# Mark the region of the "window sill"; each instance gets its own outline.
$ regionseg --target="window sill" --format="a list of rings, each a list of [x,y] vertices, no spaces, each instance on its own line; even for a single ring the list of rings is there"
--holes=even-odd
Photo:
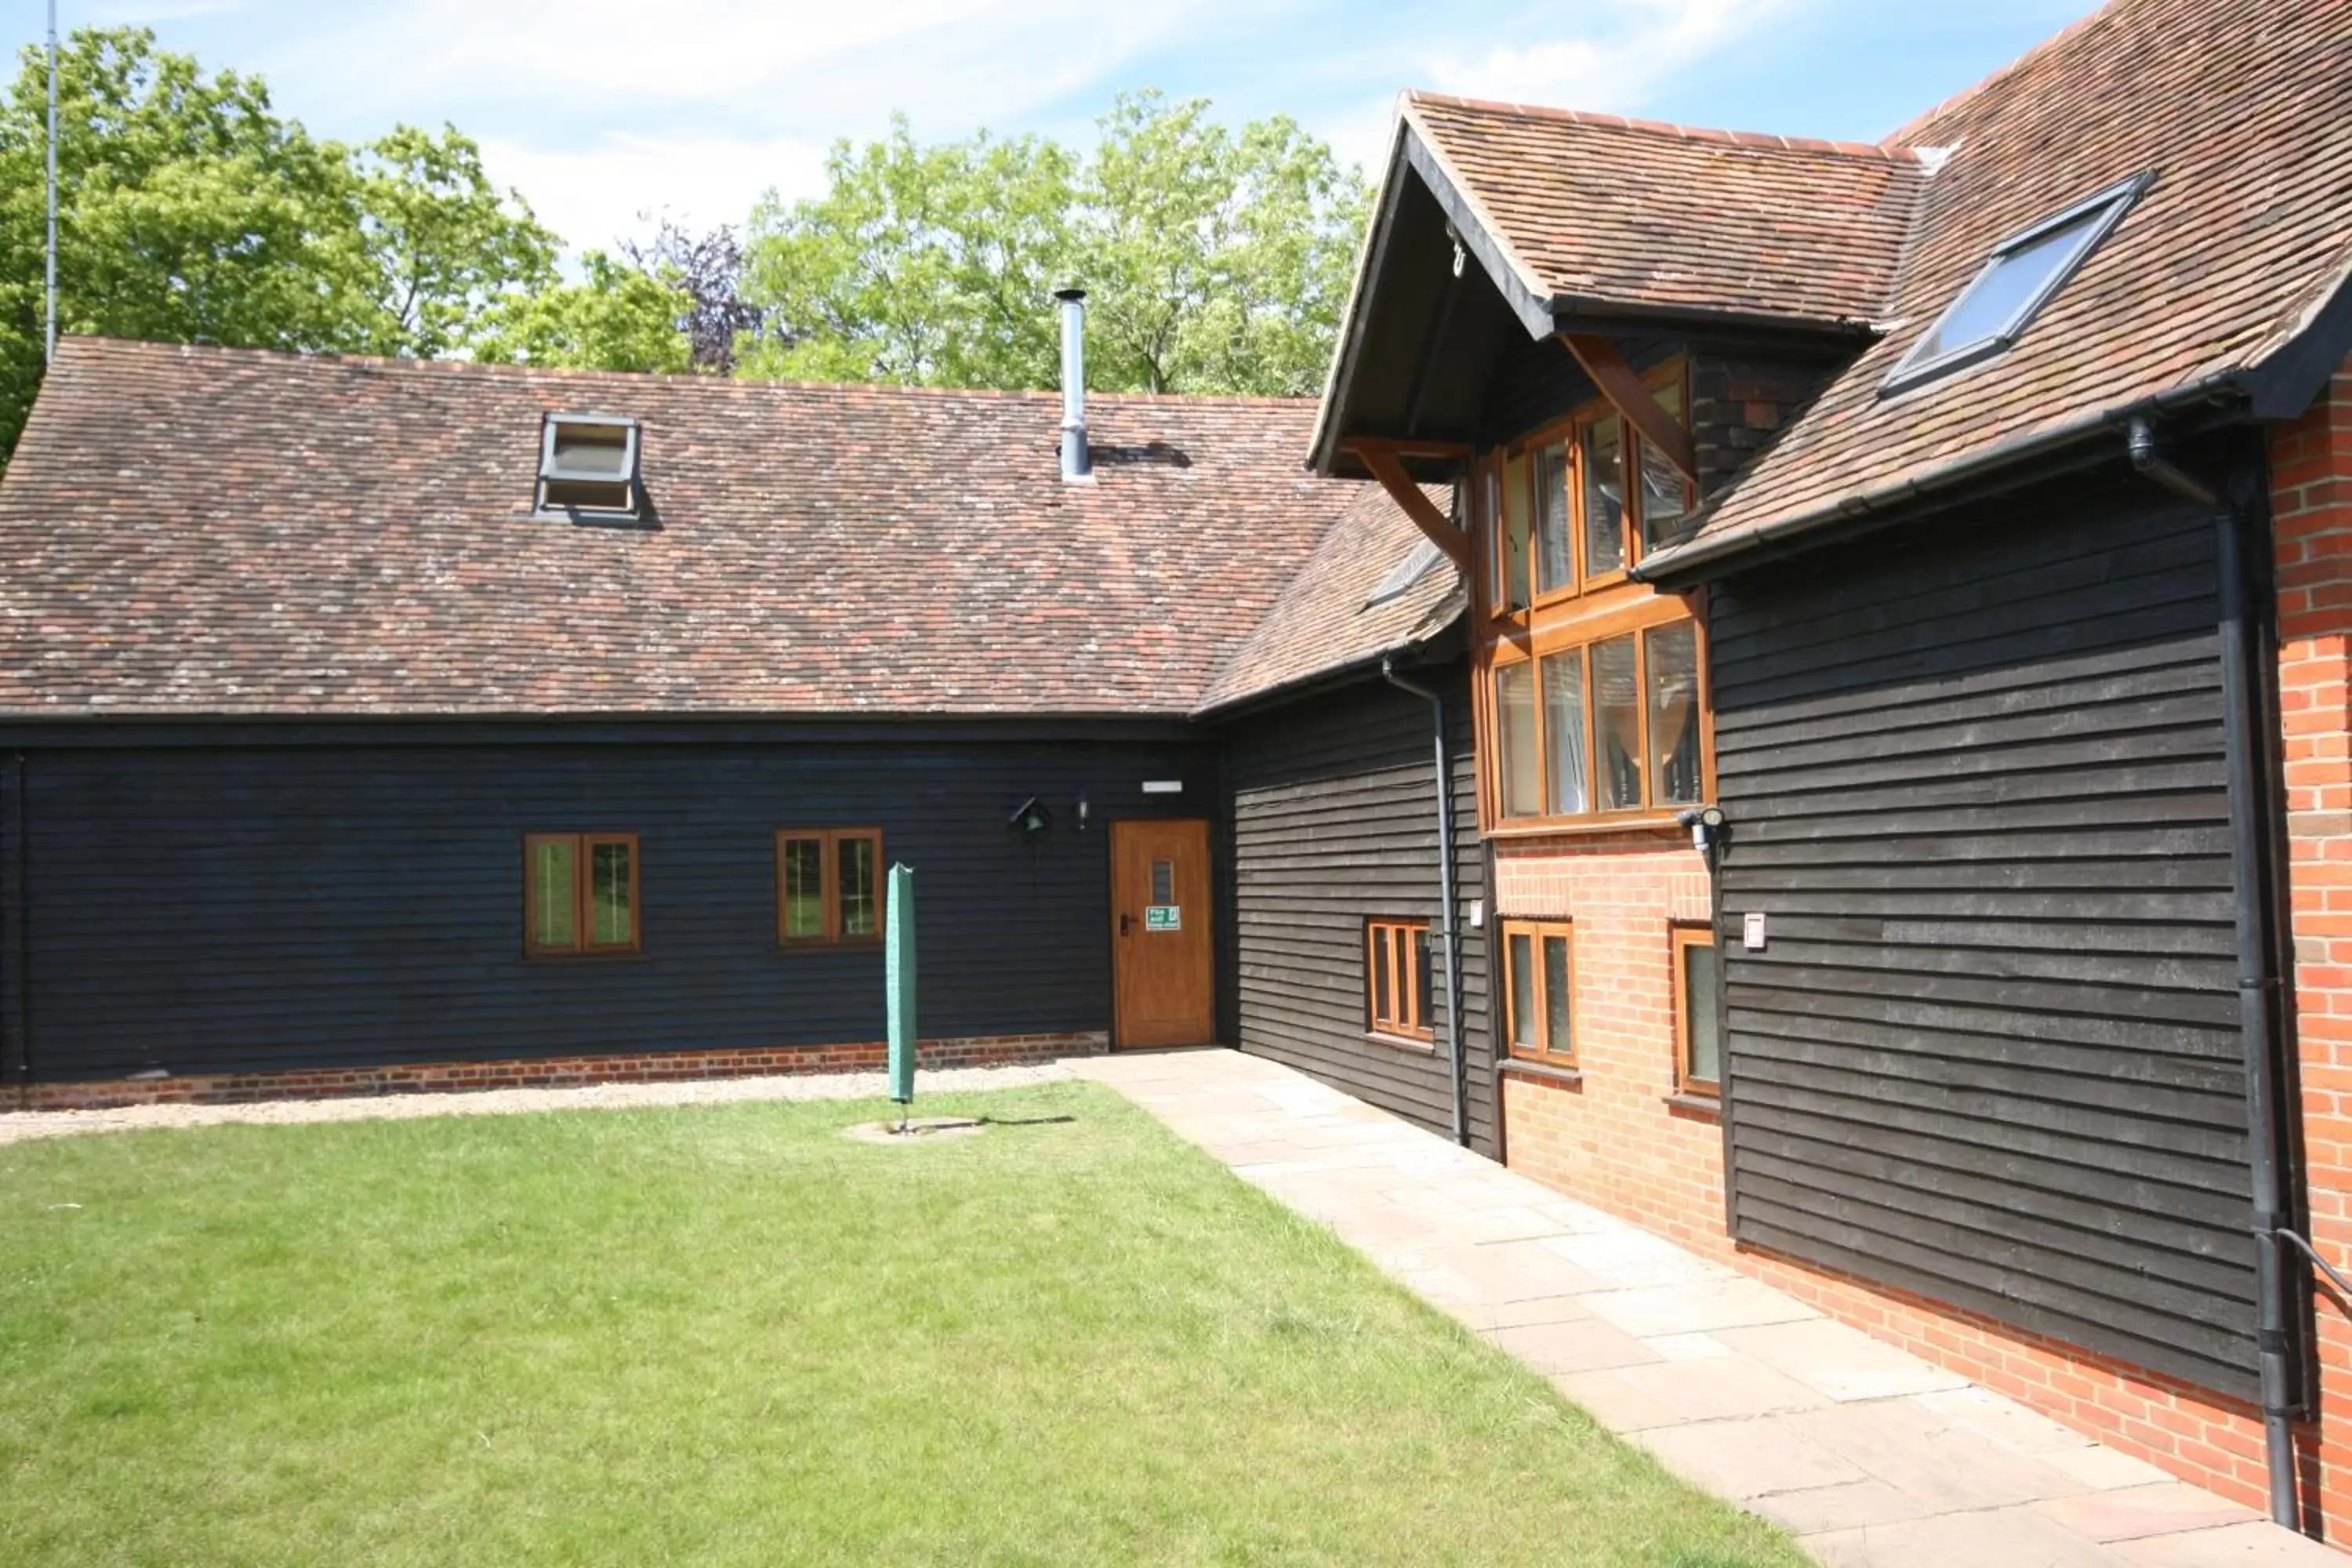
[[[1500,1066],[1504,1074],[1554,1084],[1565,1088],[1580,1089],[1582,1079],[1581,1071],[1575,1068],[1517,1058],[1507,1058]]]
[[[1423,1055],[1435,1055],[1434,1038],[1421,1038],[1372,1030],[1365,1033],[1362,1037],[1366,1043],[1396,1050]]]
[[[1721,1121],[1722,1110],[1719,1097],[1685,1091],[1679,1091],[1664,1097],[1664,1102],[1671,1111],[1679,1117],[1717,1122]]]
[[[1675,812],[1628,814],[1619,816],[1566,818],[1539,823],[1517,822],[1484,829],[1483,837],[1489,839],[1509,839],[1598,835],[1614,833],[1651,833],[1669,830],[1686,837],[1689,832],[1676,821],[1678,811],[1696,808],[1679,806]]]
[[[789,954],[858,952],[881,952],[886,943],[876,939],[859,939],[855,941],[820,942],[778,942],[776,951]]]

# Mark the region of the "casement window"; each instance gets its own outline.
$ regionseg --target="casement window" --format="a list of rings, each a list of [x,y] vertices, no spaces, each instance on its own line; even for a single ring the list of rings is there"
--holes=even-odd
[[[1665,811],[1700,803],[1706,790],[1705,705],[1698,626],[1673,600],[1654,600],[1667,618],[1583,642],[1551,646],[1532,657],[1503,658],[1510,650],[1498,649],[1493,670],[1493,733],[1496,751],[1497,809],[1504,823]]]
[[[1722,1067],[1719,1000],[1721,983],[1720,953],[1713,929],[1704,926],[1675,926],[1672,933],[1677,1058],[1676,1087],[1681,1093],[1706,1096],[1719,1096]]]
[[[526,834],[524,847],[524,923],[526,952],[535,956],[628,954],[641,950],[639,884],[640,858],[637,837],[627,833]]]
[[[638,462],[639,427],[634,419],[603,415],[558,413],[548,415],[543,422],[537,501],[540,511],[633,518],[638,513]]]
[[[789,947],[870,944],[881,941],[884,924],[882,835],[878,829],[789,829],[776,833],[777,924],[779,944]]]
[[[1432,1040],[1430,932],[1426,921],[1375,919],[1366,922],[1367,1024],[1370,1033],[1420,1041]]]
[[[1510,1056],[1570,1066],[1575,1060],[1573,1018],[1573,932],[1570,922],[1503,921],[1506,1037]]]
[[[1692,485],[1667,457],[1645,445],[1606,404],[1592,404],[1561,423],[1528,436],[1486,465],[1484,490],[1489,544],[1489,615],[1514,621],[1546,603],[1624,582],[1630,565],[1681,531],[1696,502]],[[1644,378],[1651,394],[1671,416],[1686,422],[1688,403],[1684,367],[1677,362]]]

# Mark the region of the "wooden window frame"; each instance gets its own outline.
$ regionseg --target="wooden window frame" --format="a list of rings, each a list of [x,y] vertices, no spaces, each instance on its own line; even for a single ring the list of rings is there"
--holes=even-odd
[[[1482,781],[1481,804],[1490,832],[1556,830],[1561,826],[1603,828],[1671,822],[1676,813],[1715,798],[1717,784],[1708,634],[1704,618],[1677,596],[1652,595],[1612,613],[1589,616],[1527,638],[1512,637],[1487,649],[1476,693],[1482,733],[1492,742],[1479,752],[1494,760]],[[1699,802],[1658,802],[1652,754],[1650,643],[1653,634],[1687,625],[1693,629],[1696,668],[1700,783]],[[1640,795],[1636,805],[1601,809],[1599,766],[1600,714],[1592,680],[1592,649],[1629,637],[1633,638]],[[1543,661],[1580,655],[1587,799],[1594,804],[1584,812],[1552,814],[1552,757],[1542,679]],[[1527,741],[1536,752],[1538,812],[1510,816],[1504,812],[1506,752],[1496,677],[1501,668],[1532,664],[1534,732]]]
[[[634,833],[592,832],[568,833],[530,833],[524,834],[522,892],[524,952],[533,958],[575,958],[628,956],[642,952],[644,919],[641,897],[642,857],[639,836]],[[538,942],[533,921],[536,850],[540,845],[552,842],[568,843],[572,850],[573,942],[562,946]],[[628,848],[630,935],[625,943],[597,943],[591,939],[593,905],[593,853],[596,847],[621,844]]]
[[[1503,1043],[1506,1054],[1513,1059],[1575,1068],[1578,1063],[1575,1047],[1577,1012],[1574,996],[1577,959],[1573,921],[1507,920],[1501,921],[1501,1008],[1504,1019]],[[1566,945],[1570,992],[1568,1048],[1559,1051],[1547,1037],[1549,989],[1544,963],[1544,943],[1549,937],[1561,939]],[[1530,994],[1537,1022],[1536,1045],[1532,1049],[1520,1047],[1513,955],[1513,937],[1523,934],[1528,936],[1533,973],[1530,978]]]
[[[1675,1026],[1676,1054],[1675,1081],[1676,1094],[1719,1100],[1721,1093],[1720,1079],[1698,1079],[1691,1074],[1691,1005],[1687,985],[1686,950],[1695,947],[1709,947],[1719,951],[1718,936],[1711,925],[1677,924],[1671,928],[1672,984]],[[1723,983],[1718,970],[1718,986]]]
[[[773,854],[775,875],[775,935],[779,947],[790,951],[881,946],[887,932],[887,865],[883,851],[883,831],[877,827],[778,829],[774,836]],[[872,935],[844,935],[841,930],[839,847],[848,841],[871,841],[874,850],[876,917]],[[823,932],[815,937],[789,935],[785,852],[788,842],[816,841],[821,845],[818,873],[823,904]]]
[[[1370,917],[1365,921],[1364,978],[1366,1032],[1377,1037],[1426,1045],[1434,1043],[1433,1021],[1423,1016],[1420,1002],[1423,974],[1422,949],[1427,945],[1431,931],[1428,920],[1400,917]],[[1390,945],[1389,997],[1378,994],[1376,953],[1382,943]]]
[[[1643,437],[1606,398],[1596,396],[1560,416],[1498,446],[1474,465],[1479,481],[1471,488],[1484,513],[1477,529],[1488,561],[1478,575],[1483,596],[1479,618],[1496,627],[1528,626],[1538,611],[1612,588],[1631,585],[1630,572],[1645,555],[1645,528],[1642,513]],[[1592,571],[1586,552],[1584,437],[1590,427],[1613,417],[1620,426],[1625,494],[1622,521],[1624,566],[1602,574]],[[1555,443],[1564,445],[1570,581],[1548,587],[1541,582],[1537,527],[1536,453]],[[1504,532],[1507,510],[1504,491],[1512,460],[1525,459],[1529,538],[1529,605],[1509,610]],[[1685,428],[1689,426],[1692,410],[1687,361],[1678,357],[1644,374],[1642,384],[1654,394],[1670,386],[1677,393]],[[1685,479],[1685,519],[1696,508],[1696,485]]]

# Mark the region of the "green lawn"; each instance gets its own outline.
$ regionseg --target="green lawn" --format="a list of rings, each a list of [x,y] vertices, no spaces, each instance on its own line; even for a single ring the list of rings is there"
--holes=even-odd
[[[162,1131],[0,1145],[0,1563],[38,1564],[1256,1563],[1795,1564],[1802,1560],[1774,1531],[1683,1487],[1329,1237],[1257,1194],[1106,1089],[1069,1084],[922,1105],[1030,1120],[961,1142],[875,1148],[836,1135],[882,1107],[826,1102]]]

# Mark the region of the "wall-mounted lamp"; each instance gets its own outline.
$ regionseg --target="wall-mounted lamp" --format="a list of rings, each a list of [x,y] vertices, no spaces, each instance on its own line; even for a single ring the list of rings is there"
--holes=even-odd
[[[1075,805],[1075,811],[1076,828],[1083,833],[1088,824],[1090,810],[1088,797],[1083,793],[1076,797]]]
[[[1050,827],[1052,821],[1051,814],[1038,796],[1031,795],[1013,813],[1009,825],[1027,837],[1034,837]]]
[[[1727,820],[1719,806],[1707,805],[1685,810],[1677,814],[1676,824],[1690,829],[1695,847],[1704,852],[1708,851],[1720,842]]]

